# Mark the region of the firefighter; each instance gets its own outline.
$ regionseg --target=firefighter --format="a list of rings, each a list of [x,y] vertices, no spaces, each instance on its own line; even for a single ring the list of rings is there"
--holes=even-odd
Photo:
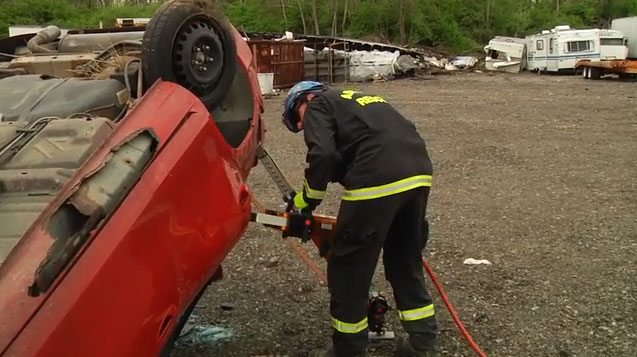
[[[297,210],[313,210],[324,198],[328,182],[338,182],[345,188],[328,260],[328,280],[333,331],[332,346],[325,350],[311,352],[309,356],[365,356],[368,340],[367,303],[371,281],[382,248],[386,278],[391,283],[400,320],[409,337],[398,341],[398,351],[401,356],[438,356],[437,327],[432,300],[425,287],[422,259],[422,251],[426,243],[423,221],[432,178],[432,165],[428,156],[425,143],[413,124],[396,111],[383,97],[349,90],[341,91],[326,88],[319,82],[303,81],[294,86],[286,96],[283,123],[292,132],[304,131],[304,138],[308,148],[303,189],[294,196],[294,205]]]

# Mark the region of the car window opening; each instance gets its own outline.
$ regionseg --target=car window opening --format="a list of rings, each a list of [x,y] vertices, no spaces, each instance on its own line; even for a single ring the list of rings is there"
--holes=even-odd
[[[212,116],[218,127],[228,144],[235,148],[240,146],[250,129],[254,112],[254,101],[248,76],[244,68],[243,69],[240,65],[228,94],[221,104],[213,110]]]

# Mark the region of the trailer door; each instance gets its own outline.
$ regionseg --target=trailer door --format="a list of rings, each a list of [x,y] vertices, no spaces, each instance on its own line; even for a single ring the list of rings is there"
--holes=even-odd
[[[534,68],[541,71],[545,71],[547,68],[547,46],[546,42],[544,38],[536,38],[534,42],[534,46],[535,50],[533,55],[534,57]]]
[[[547,48],[548,52],[547,57],[547,71],[555,72],[559,71],[560,63],[561,61],[559,56],[558,43],[557,38],[552,37],[548,40],[548,44]]]

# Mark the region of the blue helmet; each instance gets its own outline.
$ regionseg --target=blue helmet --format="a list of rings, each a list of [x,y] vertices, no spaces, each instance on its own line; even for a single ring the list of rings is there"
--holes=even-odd
[[[282,120],[285,126],[291,131],[296,133],[300,131],[297,126],[298,119],[295,110],[296,102],[303,94],[310,93],[317,93],[326,89],[320,82],[312,81],[302,81],[293,86],[288,93],[285,102],[285,107]]]

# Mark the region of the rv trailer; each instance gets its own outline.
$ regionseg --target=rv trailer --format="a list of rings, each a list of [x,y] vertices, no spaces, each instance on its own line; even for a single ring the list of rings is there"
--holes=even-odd
[[[617,74],[621,79],[637,78],[637,16],[614,19],[611,24],[611,30],[622,32],[623,38],[602,43],[602,50],[612,46],[619,51],[623,51],[624,55],[617,58],[603,58],[599,60],[580,59],[576,64],[576,71],[582,73],[583,78],[588,79],[599,79],[603,76],[609,74]]]
[[[626,55],[625,47],[616,44],[623,44],[623,35],[620,31],[601,29],[588,29],[582,30],[572,29],[567,25],[562,25],[550,30],[545,30],[540,33],[526,37],[527,57],[527,69],[532,71],[545,72],[562,72],[571,73],[575,72],[577,62],[581,60],[595,61],[625,59]]]

